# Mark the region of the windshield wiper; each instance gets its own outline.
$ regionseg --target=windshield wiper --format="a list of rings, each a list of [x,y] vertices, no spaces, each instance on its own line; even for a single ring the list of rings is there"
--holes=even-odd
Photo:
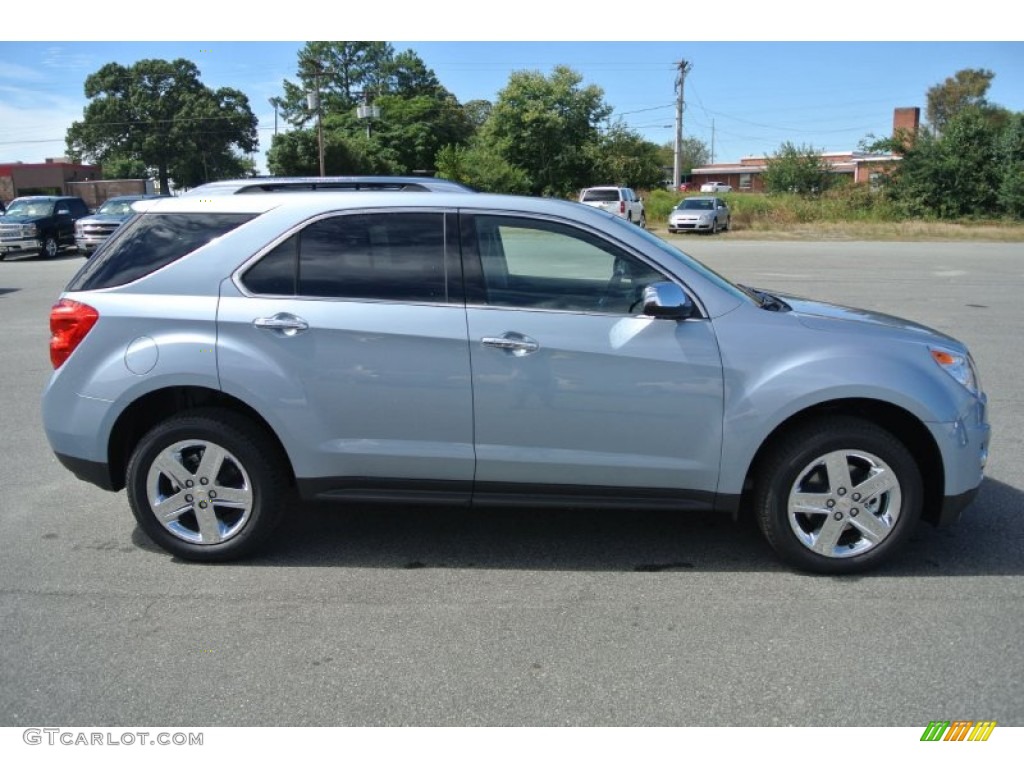
[[[791,306],[777,297],[764,291],[743,285],[739,285],[740,288],[760,301],[760,308],[770,311],[791,311]]]

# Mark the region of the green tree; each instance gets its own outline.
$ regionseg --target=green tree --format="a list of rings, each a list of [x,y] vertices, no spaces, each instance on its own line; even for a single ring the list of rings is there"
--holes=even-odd
[[[923,135],[911,146],[907,148],[889,186],[890,194],[906,213],[916,216],[935,216],[946,219],[980,215],[990,215],[995,211],[1001,178],[997,158],[997,145],[999,133],[982,109],[975,107],[963,109],[951,118],[940,137]]]
[[[112,179],[148,179],[150,172],[148,166],[140,160],[126,157],[110,156],[104,160],[102,165],[104,177]]]
[[[493,147],[477,139],[467,146],[451,145],[442,148],[438,153],[435,161],[439,176],[466,184],[478,190],[486,192],[510,194],[529,194],[531,185],[530,180],[525,171],[511,164]]]
[[[404,173],[433,170],[435,155],[445,144],[466,142],[474,131],[474,124],[453,95],[442,87],[433,71],[410,49],[396,54],[390,44],[379,42],[309,42],[298,55],[298,82],[284,81],[284,96],[279,99],[284,116],[297,130],[276,135],[267,157],[271,173],[287,175],[301,168],[314,175],[320,173],[315,126],[316,110],[309,107],[307,93],[319,90],[324,134],[325,173],[331,174],[354,173]],[[380,118],[369,124],[356,117],[356,107],[370,102],[380,110]],[[290,134],[311,130],[312,141],[306,136]]]
[[[582,86],[582,76],[567,67],[558,65],[548,77],[537,71],[519,71],[512,73],[506,86],[500,93],[482,130],[483,140],[498,151],[508,163],[523,170],[530,179],[530,193],[568,197],[593,180],[593,146],[599,142],[599,124],[607,118],[612,109],[603,101],[603,90],[594,85]]]
[[[85,95],[92,101],[85,107],[83,120],[72,123],[66,135],[67,153],[73,158],[102,163],[109,159],[136,160],[155,170],[163,194],[169,193],[170,178],[187,187],[199,177],[196,169],[205,165],[208,179],[237,174],[240,159],[235,152],[250,153],[257,149],[256,119],[244,94],[232,88],[211,89],[201,83],[197,66],[184,58],[173,61],[147,59],[127,67],[112,62],[86,78],[84,86]]]
[[[710,161],[711,154],[707,144],[703,141],[694,137],[684,137],[681,146],[681,174],[686,175],[691,173],[692,169],[707,165]],[[667,142],[659,147],[659,162],[664,168],[674,169],[674,142]]]
[[[940,84],[934,86],[927,91],[926,97],[927,101],[926,116],[929,123],[938,133],[942,133],[951,119],[961,111],[969,107],[984,108],[989,105],[985,97],[995,74],[987,69],[965,69],[959,71]]]
[[[998,193],[998,199],[1001,209],[1006,213],[1017,218],[1024,218],[1024,113],[1018,113],[1012,116],[1003,130],[997,145],[997,163],[1002,176]]]
[[[778,151],[766,160],[766,169],[762,177],[767,192],[792,192],[803,195],[817,194],[826,190],[831,185],[833,178],[829,164],[823,159],[821,151],[807,145],[797,146],[790,142],[784,142]]]
[[[637,132],[630,129],[622,122],[615,122],[601,135],[593,147],[593,179],[613,184],[641,189],[648,189],[661,186],[664,176],[658,145],[644,139]]]

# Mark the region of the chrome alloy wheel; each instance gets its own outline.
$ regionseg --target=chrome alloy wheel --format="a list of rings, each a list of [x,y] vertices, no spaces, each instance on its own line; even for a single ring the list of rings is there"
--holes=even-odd
[[[813,460],[800,471],[788,495],[787,512],[790,527],[799,541],[812,552],[828,558],[843,558],[859,555],[873,549],[888,538],[900,517],[902,506],[901,486],[895,471],[876,455],[863,451],[850,449],[833,451]]]
[[[177,538],[193,544],[219,544],[233,538],[245,528],[253,509],[253,487],[246,469],[236,457],[222,447],[208,440],[194,439],[176,442],[161,451],[148,469],[146,483],[146,492],[149,505],[156,520],[170,533]]]

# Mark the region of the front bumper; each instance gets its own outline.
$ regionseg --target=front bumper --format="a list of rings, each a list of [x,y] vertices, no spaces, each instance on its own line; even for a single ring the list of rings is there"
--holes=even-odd
[[[958,522],[962,511],[973,501],[983,480],[991,436],[991,428],[987,421],[987,398],[983,395],[976,399],[951,423],[927,424],[942,455],[945,485],[941,508],[930,518],[938,527]]]
[[[22,239],[6,239],[0,240],[0,254],[38,252],[42,250],[43,245],[41,240],[37,238],[24,238]]]
[[[102,237],[75,237],[75,243],[78,250],[82,252],[89,253],[96,250],[107,238],[106,236]]]
[[[668,225],[668,232],[673,233],[680,231],[709,231],[712,229],[713,221],[704,222],[700,221],[680,221],[678,222],[670,222]]]

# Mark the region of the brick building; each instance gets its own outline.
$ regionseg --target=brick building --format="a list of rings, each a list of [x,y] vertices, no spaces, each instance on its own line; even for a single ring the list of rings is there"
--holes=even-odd
[[[764,190],[762,175],[767,167],[767,157],[746,157],[735,163],[719,163],[693,169],[691,173],[692,184],[698,186],[710,182],[720,182],[732,186],[733,190],[759,192]],[[823,153],[822,157],[834,173],[849,176],[853,183],[869,183],[880,174],[888,173],[901,158],[897,155],[887,154],[873,154],[855,151]],[[896,108],[893,119],[893,135],[902,134],[912,138],[917,135],[920,125],[920,107]]]
[[[49,158],[43,163],[16,163],[0,164],[0,200],[6,203],[19,196],[32,195],[60,195],[75,194],[67,184],[74,182],[92,181],[102,179],[102,167],[98,165],[86,165],[68,162],[62,158]]]

